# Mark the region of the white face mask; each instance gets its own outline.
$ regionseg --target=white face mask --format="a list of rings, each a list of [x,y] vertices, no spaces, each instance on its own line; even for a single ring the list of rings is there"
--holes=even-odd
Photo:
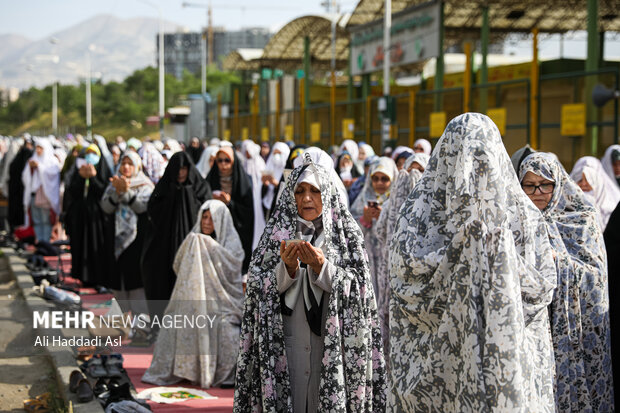
[[[347,165],[342,167],[341,166],[340,171],[341,173],[346,172],[350,172],[352,170],[352,166],[351,165]]]

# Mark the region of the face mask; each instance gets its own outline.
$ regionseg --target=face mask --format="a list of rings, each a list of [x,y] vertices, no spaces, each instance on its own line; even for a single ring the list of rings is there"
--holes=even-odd
[[[352,170],[352,166],[350,165],[346,165],[348,166],[344,166],[340,168],[341,173],[346,172],[350,172]]]
[[[95,166],[99,163],[100,159],[100,156],[94,153],[89,153],[85,155],[85,161],[89,164]]]
[[[274,159],[274,161],[275,163],[280,164],[281,162],[281,158],[282,158],[280,153],[277,153],[273,155]]]

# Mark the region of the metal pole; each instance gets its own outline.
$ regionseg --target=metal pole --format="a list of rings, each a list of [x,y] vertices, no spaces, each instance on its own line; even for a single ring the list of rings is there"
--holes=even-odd
[[[463,107],[463,112],[466,113],[470,111],[471,81],[472,72],[471,55],[471,51],[472,47],[471,42],[467,41],[464,46],[466,58],[466,65],[464,75],[464,84]]]
[[[538,134],[538,106],[539,84],[538,48],[538,29],[534,28],[532,31],[533,37],[533,56],[531,64],[530,86],[531,90],[530,97],[530,144],[533,149],[537,150],[539,149]]]
[[[479,111],[482,113],[486,113],[488,104],[488,90],[486,85],[488,82],[488,71],[487,60],[489,37],[489,25],[488,6],[482,7],[481,47],[481,57],[482,59],[480,69],[480,83],[483,85],[480,89],[480,97]]]
[[[87,55],[87,71],[86,94],[86,116],[87,136],[89,140],[92,140],[92,109],[91,104],[92,106],[91,97],[91,61],[90,50]]]
[[[600,49],[599,44],[598,21],[598,0],[587,0],[587,55],[585,65],[586,71],[594,71],[598,69],[599,65],[599,57]],[[599,130],[598,126],[592,126],[590,132],[590,154],[596,157],[598,148],[598,134]],[[586,101],[587,109],[587,119],[591,121],[596,121],[598,112],[596,108],[589,97]],[[590,97],[594,86],[598,81],[597,76],[590,75],[586,77],[585,96]]]
[[[383,81],[383,96],[389,96],[390,92],[390,45],[391,23],[391,0],[385,0],[384,30],[383,46],[384,54]]]
[[[55,81],[53,85],[53,92],[52,113],[52,127],[54,135],[57,136],[58,132],[57,121],[58,112],[57,103],[57,90],[58,82]]]
[[[158,64],[159,68],[159,119],[160,139],[164,139],[164,128],[165,106],[165,96],[164,63],[164,44],[163,21],[163,17],[162,12],[160,7],[158,7],[159,17],[159,60]]]
[[[204,108],[203,118],[202,125],[202,136],[206,138],[207,130],[207,123],[206,92],[206,77],[207,49],[207,44],[206,33],[203,29],[202,38],[201,63],[201,93],[202,101]],[[207,13],[207,20],[208,18],[208,11]]]
[[[386,100],[386,108],[387,106],[387,101],[390,94],[390,57],[391,13],[391,0],[385,0],[384,13],[384,26],[383,49],[384,53],[383,68],[383,95]],[[388,116],[384,116],[382,123],[382,136],[380,148],[381,152],[383,152],[384,144],[390,137],[390,119],[387,110],[383,112]]]

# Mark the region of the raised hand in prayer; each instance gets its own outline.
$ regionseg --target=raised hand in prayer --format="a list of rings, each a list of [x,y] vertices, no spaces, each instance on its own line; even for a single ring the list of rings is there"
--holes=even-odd
[[[280,252],[281,258],[285,265],[288,273],[291,278],[294,278],[299,265],[298,257],[299,253],[299,244],[292,244],[287,247],[285,241],[281,241]]]
[[[29,165],[31,169],[36,169],[38,166],[38,162],[35,160],[33,159],[29,161]]]
[[[264,175],[262,175],[261,178],[263,185],[269,185],[278,186],[278,183],[273,176],[274,175],[266,174]]]
[[[230,203],[231,198],[230,194],[227,193],[222,191],[213,195],[213,198],[221,201],[227,205]]]
[[[110,180],[110,181],[112,185],[116,190],[117,194],[120,195],[126,192],[129,188],[130,180],[123,176],[113,176]]]
[[[301,261],[311,267],[316,274],[320,273],[324,263],[325,259],[322,250],[319,248],[313,246],[308,242],[304,241],[299,244],[299,257]]]
[[[88,164],[80,166],[79,171],[78,171],[80,176],[85,179],[88,179],[93,177],[96,176],[96,171],[94,166],[89,164]]]

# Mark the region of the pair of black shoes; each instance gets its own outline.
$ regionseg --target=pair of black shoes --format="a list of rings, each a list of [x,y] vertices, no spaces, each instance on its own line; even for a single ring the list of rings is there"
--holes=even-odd
[[[117,378],[112,378],[106,383],[104,378],[100,378],[95,385],[94,390],[97,399],[102,406],[102,407],[107,408],[110,404],[125,401],[132,401],[150,410],[150,408],[146,402],[134,398],[131,392],[131,386],[129,381],[123,381]]]
[[[92,400],[94,396],[93,390],[86,376],[81,370],[75,370],[70,374],[69,389],[71,392],[76,393],[78,403],[84,403],[88,402]]]

